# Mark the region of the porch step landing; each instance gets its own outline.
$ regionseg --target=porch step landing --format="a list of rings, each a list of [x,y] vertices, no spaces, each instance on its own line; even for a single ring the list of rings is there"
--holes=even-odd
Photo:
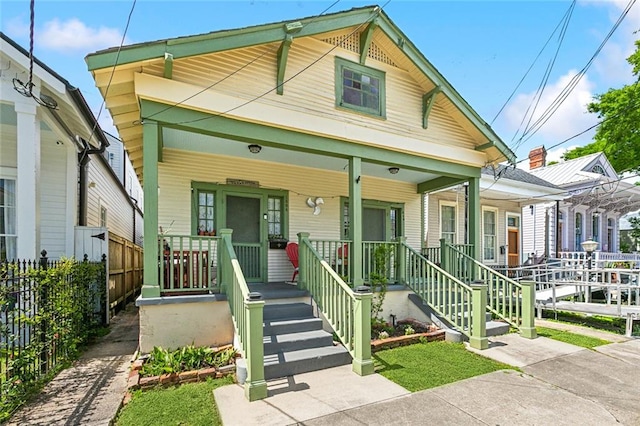
[[[351,363],[352,359],[347,350],[341,345],[334,346],[332,335],[322,329],[322,320],[313,316],[313,311],[311,305],[304,303],[265,304],[264,311],[264,371],[266,379],[282,377],[339,366]]]

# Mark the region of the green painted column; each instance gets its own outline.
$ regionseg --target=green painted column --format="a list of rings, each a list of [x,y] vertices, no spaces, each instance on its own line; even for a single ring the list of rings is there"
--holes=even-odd
[[[398,243],[396,252],[397,266],[397,274],[396,279],[399,284],[406,284],[407,280],[407,274],[406,253],[405,246],[407,237],[398,237]]]
[[[298,263],[298,287],[302,289],[307,289],[308,281],[308,267],[307,250],[303,248],[304,246],[304,242],[308,240],[311,234],[307,232],[301,232],[297,234],[298,238],[298,252],[299,256]]]
[[[352,366],[352,370],[359,375],[363,376],[375,373],[371,353],[371,308],[373,295],[369,286],[356,287],[354,294],[355,298],[354,314],[355,318],[354,331],[354,352]]]
[[[535,282],[529,281],[521,281],[522,289],[522,306],[521,310],[522,318],[522,324],[520,328],[520,332],[521,336],[532,339],[536,338],[537,334],[535,326]]]
[[[479,186],[480,178],[470,178],[468,181],[468,220],[469,244],[473,245],[472,255],[476,260],[481,261],[481,225],[480,189]]]
[[[364,284],[362,267],[363,263],[362,232],[362,197],[361,174],[361,158],[357,157],[351,157],[349,163],[349,238],[352,242],[352,246],[349,255],[349,265],[352,283],[355,288]]]
[[[488,348],[488,339],[486,333],[486,317],[487,295],[488,286],[486,284],[479,282],[472,282],[472,313],[471,334],[469,339],[470,347],[481,350]]]
[[[244,391],[245,397],[250,401],[267,398],[267,385],[264,374],[264,350],[263,327],[263,309],[265,304],[264,300],[250,300],[244,302],[245,307],[246,319],[248,326],[248,340],[246,343],[245,357],[247,365],[247,378],[244,385]]]
[[[217,234],[221,237],[220,244],[226,246],[218,248],[218,253],[221,255],[228,256],[228,251],[225,247],[232,247],[232,238],[233,230],[228,228],[218,229]],[[233,291],[233,288],[228,286],[228,285],[231,280],[232,272],[228,268],[220,268],[221,281],[220,282],[220,289],[221,293],[225,294],[229,291]]]
[[[440,242],[440,267],[447,272],[451,273],[450,262],[449,250],[447,250],[447,247],[446,240],[443,238],[439,240]]]
[[[157,265],[161,255],[158,242],[159,227],[158,218],[158,151],[159,128],[157,122],[145,120],[143,130],[143,163],[144,221],[144,264],[143,283],[141,294],[143,298],[160,297],[160,287],[158,269]]]

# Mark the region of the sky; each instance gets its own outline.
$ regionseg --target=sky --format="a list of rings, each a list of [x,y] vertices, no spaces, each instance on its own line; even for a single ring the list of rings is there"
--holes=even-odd
[[[632,82],[633,76],[626,58],[634,51],[640,22],[640,6],[633,0],[577,1],[571,10],[572,1],[567,0],[539,1],[504,0],[500,1],[426,1],[384,0],[379,3],[389,17],[516,154],[521,168],[528,169],[527,153],[535,146],[551,147],[597,124],[597,116],[587,112],[586,106],[597,95]],[[98,50],[119,45],[124,37],[124,45],[295,19],[375,4],[375,1],[257,1],[197,1],[137,0],[98,1],[80,0],[63,1],[35,0],[34,55],[81,90],[104,130],[117,134],[107,111],[100,111],[103,100],[85,63],[85,56]],[[3,0],[0,4],[0,30],[26,49],[29,45],[29,0]],[[565,149],[588,144],[592,139],[595,129],[549,150],[547,161],[558,160]],[[527,123],[535,124],[564,91],[566,98],[535,131],[530,131],[520,140]],[[634,5],[600,52],[599,48],[628,4]],[[586,67],[586,73],[578,80],[579,71]],[[574,87],[567,95],[566,88],[572,81]],[[571,9],[570,20],[562,21]],[[536,101],[540,86],[544,89]],[[567,25],[562,37],[563,22]],[[131,18],[125,35],[129,14]]]

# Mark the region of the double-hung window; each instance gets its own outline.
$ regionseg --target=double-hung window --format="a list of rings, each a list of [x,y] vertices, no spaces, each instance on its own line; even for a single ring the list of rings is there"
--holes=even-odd
[[[268,196],[267,204],[268,230],[269,238],[284,238],[284,227],[283,220],[284,216],[283,212],[284,206],[284,201],[283,197],[273,196]]]
[[[440,225],[441,233],[440,237],[450,244],[457,244],[456,209],[456,204],[444,201],[440,203]]]
[[[336,58],[336,106],[384,118],[386,113],[385,106],[385,73],[382,71],[363,66],[340,58]]]
[[[215,191],[199,190],[197,196],[197,227],[198,225],[197,231],[199,235],[215,235]]]
[[[483,260],[489,262],[496,262],[497,260],[496,250],[497,240],[497,209],[482,208],[482,222],[483,244]]]
[[[15,180],[11,179],[0,179],[0,261],[7,260],[14,260],[17,255],[16,212],[16,203]]]

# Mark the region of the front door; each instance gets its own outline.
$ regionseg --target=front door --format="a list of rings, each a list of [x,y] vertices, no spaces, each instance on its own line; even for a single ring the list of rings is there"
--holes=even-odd
[[[519,229],[508,229],[508,267],[514,267],[519,266],[520,260],[519,235]]]
[[[239,195],[226,194],[226,227],[233,229],[232,239],[234,249],[245,278],[249,282],[263,282],[267,279],[263,275],[263,255],[264,245],[261,237],[263,233],[262,227],[263,219],[262,221],[261,196]]]

